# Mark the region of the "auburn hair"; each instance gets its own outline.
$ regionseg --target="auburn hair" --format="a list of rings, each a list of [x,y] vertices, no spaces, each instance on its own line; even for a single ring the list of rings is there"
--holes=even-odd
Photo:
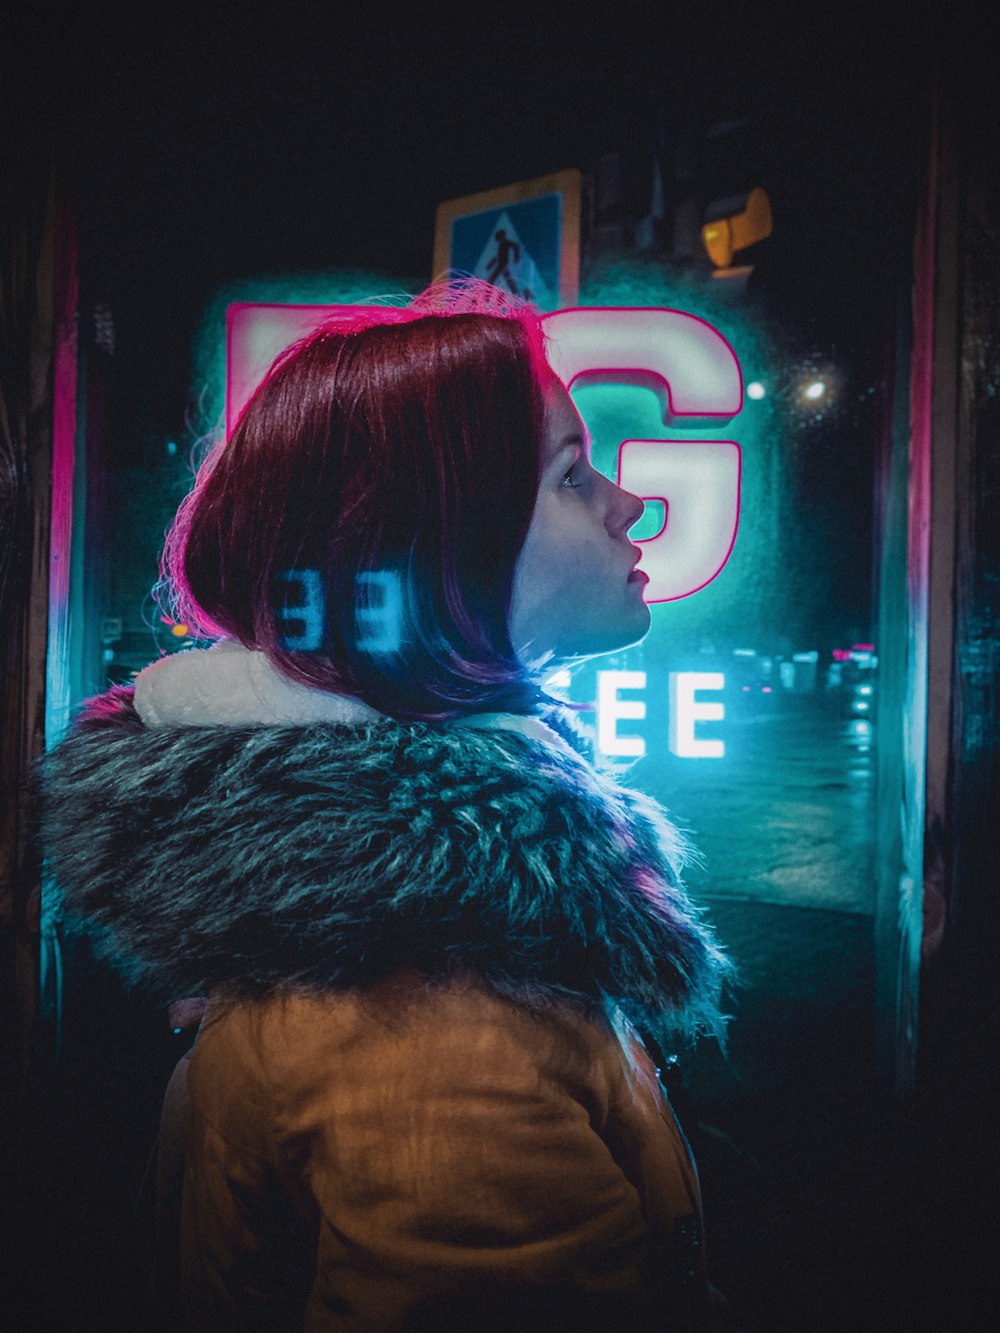
[[[539,483],[547,368],[539,315],[487,284],[435,286],[405,307],[371,306],[340,313],[279,357],[245,408],[231,437],[210,451],[168,534],[163,564],[178,617],[202,637],[230,636],[262,652],[288,677],[311,686],[355,695],[395,718],[438,720],[481,711],[533,712],[545,698],[536,675],[515,653],[508,630],[514,568],[530,522]]]

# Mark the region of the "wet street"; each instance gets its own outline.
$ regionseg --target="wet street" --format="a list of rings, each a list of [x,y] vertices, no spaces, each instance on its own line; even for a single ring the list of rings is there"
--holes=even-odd
[[[780,699],[772,710],[726,717],[726,756],[719,760],[681,760],[658,751],[637,764],[630,780],[659,797],[696,844],[704,861],[686,876],[737,967],[737,983],[728,997],[729,1030],[725,1052],[711,1039],[682,1054],[678,1109],[690,1134],[702,1176],[710,1248],[719,1282],[735,1300],[748,1330],[861,1328],[849,1294],[877,1276],[867,1268],[881,1243],[882,1210],[893,1189],[886,1177],[874,1088],[873,823],[874,785],[871,725],[852,718],[823,695]],[[844,1263],[854,1275],[848,1288],[841,1282]]]
[[[870,722],[849,718],[823,695],[781,701],[772,710],[726,718],[726,756],[722,759],[649,759],[649,776],[636,771],[635,780],[665,803],[676,822],[689,832],[705,863],[689,872],[688,881],[699,897],[744,900],[785,906],[862,913],[872,912],[873,775]]]
[[[731,998],[731,1039],[726,1069],[704,1070],[716,1096],[763,1095],[795,1079],[798,1061],[819,1031],[837,1028],[849,1045],[843,1056],[868,1068],[872,1058],[874,855],[874,784],[871,724],[847,716],[824,695],[780,699],[775,707],[726,718],[726,755],[720,760],[684,760],[656,750],[636,765],[629,780],[656,795],[698,848],[700,863],[690,865],[685,878],[737,964],[738,981]]]

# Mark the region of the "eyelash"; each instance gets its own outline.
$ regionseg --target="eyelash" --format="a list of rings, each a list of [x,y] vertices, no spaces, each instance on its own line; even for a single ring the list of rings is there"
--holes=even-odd
[[[581,483],[573,480],[573,475],[577,465],[575,463],[564,475],[562,484],[571,489],[575,489],[580,487]]]

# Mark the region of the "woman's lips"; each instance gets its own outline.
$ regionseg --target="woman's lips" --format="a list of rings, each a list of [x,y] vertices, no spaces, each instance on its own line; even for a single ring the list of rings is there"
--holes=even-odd
[[[628,582],[632,583],[641,581],[644,585],[649,582],[649,577],[643,570],[636,568],[628,575]]]

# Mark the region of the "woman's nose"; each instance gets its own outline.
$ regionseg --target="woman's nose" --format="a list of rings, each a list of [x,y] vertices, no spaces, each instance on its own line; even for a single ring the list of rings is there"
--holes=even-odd
[[[612,507],[609,516],[608,528],[611,535],[617,537],[628,531],[643,515],[645,506],[643,500],[634,494],[615,485],[616,494],[615,499],[616,503]]]

